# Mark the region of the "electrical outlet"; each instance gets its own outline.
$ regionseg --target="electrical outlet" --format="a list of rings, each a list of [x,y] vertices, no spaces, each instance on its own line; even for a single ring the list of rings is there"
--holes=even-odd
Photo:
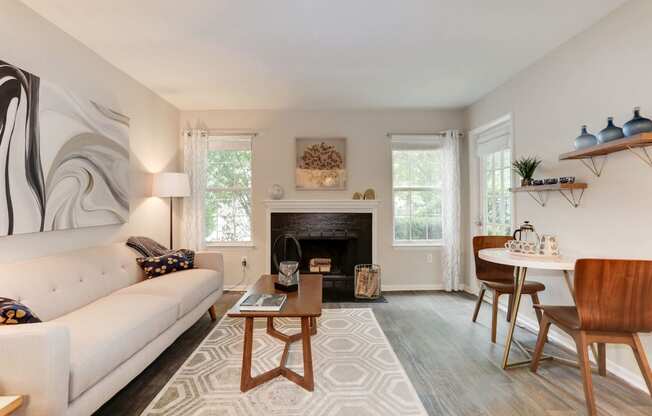
[[[241,266],[244,268],[246,268],[248,264],[247,257],[245,256],[244,255],[241,259]]]
[[[429,253],[426,256],[426,262],[429,263],[433,263],[433,254]]]

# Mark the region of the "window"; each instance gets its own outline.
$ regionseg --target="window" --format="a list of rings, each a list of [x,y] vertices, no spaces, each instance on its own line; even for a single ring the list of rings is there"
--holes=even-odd
[[[484,186],[483,199],[483,222],[486,235],[507,235],[511,234],[512,223],[511,206],[512,195],[509,189],[511,186],[511,152],[509,148],[482,155],[483,188]]]
[[[442,152],[437,146],[436,138],[432,136],[392,136],[393,205],[394,225],[394,245],[431,245],[441,242],[442,236],[442,213],[441,192]]]
[[[204,204],[205,222],[205,239],[206,243],[234,245],[252,242],[251,211],[252,156],[251,145],[252,141],[251,136],[213,136],[208,139],[206,188]]]

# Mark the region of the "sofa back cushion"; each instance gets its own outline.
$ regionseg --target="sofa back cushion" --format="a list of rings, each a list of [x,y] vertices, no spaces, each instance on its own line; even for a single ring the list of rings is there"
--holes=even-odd
[[[108,246],[90,248],[48,257],[43,257],[17,263],[0,265],[0,297],[12,298],[26,305],[43,321],[49,321],[86,305],[117,290],[134,284],[143,280],[143,274],[136,262],[137,253],[123,243],[116,243]]]

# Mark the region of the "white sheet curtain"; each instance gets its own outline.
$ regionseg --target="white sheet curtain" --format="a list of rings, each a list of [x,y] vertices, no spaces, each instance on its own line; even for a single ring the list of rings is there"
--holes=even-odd
[[[208,131],[203,129],[188,129],[183,133],[184,147],[184,170],[189,176],[191,191],[191,196],[183,199],[184,246],[194,250],[200,250],[205,247],[204,230],[204,197],[206,186],[206,167],[208,143]]]
[[[443,277],[446,291],[455,291],[463,289],[461,266],[461,247],[462,242],[461,225],[461,187],[459,131],[455,130],[450,130],[445,132],[443,139],[442,170],[444,174],[442,180],[442,230],[443,238],[442,263]]]

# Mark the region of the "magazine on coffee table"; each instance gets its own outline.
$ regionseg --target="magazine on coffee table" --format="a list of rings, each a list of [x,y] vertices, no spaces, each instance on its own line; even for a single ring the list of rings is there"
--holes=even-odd
[[[239,311],[280,311],[288,296],[284,294],[251,294],[239,304]]]

